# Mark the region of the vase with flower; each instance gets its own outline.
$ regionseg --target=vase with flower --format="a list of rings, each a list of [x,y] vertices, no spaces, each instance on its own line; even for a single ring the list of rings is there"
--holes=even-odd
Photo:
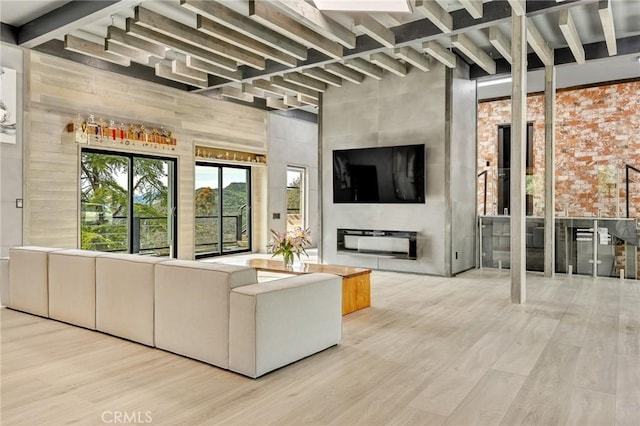
[[[307,254],[305,248],[310,245],[310,230],[299,227],[293,231],[281,232],[271,229],[272,237],[267,246],[269,252],[274,257],[278,255],[282,255],[285,268],[290,269],[293,267],[294,255],[299,259],[300,259],[301,254]]]

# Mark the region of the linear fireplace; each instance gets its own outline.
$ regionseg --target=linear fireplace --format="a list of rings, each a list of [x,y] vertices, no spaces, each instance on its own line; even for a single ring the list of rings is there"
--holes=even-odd
[[[349,229],[337,229],[337,253],[342,254],[367,255],[375,255],[379,257],[385,257],[412,260],[417,260],[417,232],[411,231],[373,230]]]

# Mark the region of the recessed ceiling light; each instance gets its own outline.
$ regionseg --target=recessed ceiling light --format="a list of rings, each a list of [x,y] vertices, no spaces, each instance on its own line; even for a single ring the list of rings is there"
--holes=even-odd
[[[401,13],[412,13],[411,6],[408,0],[313,0],[317,8],[321,10],[332,11],[363,12],[378,12]]]

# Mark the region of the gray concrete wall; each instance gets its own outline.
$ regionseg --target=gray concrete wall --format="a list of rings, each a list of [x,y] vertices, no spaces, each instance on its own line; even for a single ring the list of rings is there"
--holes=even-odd
[[[330,87],[324,94],[322,106],[322,182],[323,187],[322,200],[323,217],[322,222],[322,257],[325,262],[346,265],[440,275],[446,275],[445,262],[445,241],[447,237],[445,230],[445,92],[445,68],[437,62],[433,62],[429,73],[412,68],[406,77],[399,77],[388,73],[379,81],[368,77],[361,85],[345,82],[341,88]],[[338,149],[401,145],[425,144],[426,163],[425,190],[425,204],[333,204],[332,151]],[[400,260],[369,256],[355,256],[338,254],[336,248],[337,228],[418,231],[418,260]]]
[[[306,226],[311,230],[312,246],[316,247],[319,236],[319,218],[318,165],[318,124],[273,113],[269,113],[268,146],[268,227],[283,232],[286,228],[286,175],[288,165],[306,169],[307,186],[306,202],[307,218]],[[258,247],[254,247],[255,251],[266,252],[266,240]],[[280,213],[280,219],[274,219],[274,213]]]
[[[477,171],[476,152],[476,128],[477,116],[476,83],[468,79],[469,73],[469,67],[463,61],[459,60],[456,68],[450,71],[450,81],[453,89],[449,92],[451,109],[450,144],[450,167],[451,229],[451,275],[475,267],[476,251],[475,237],[476,229],[476,194],[477,188],[475,184]]]
[[[0,66],[15,69],[16,73],[17,95],[17,119],[16,144],[0,143],[0,257],[8,256],[8,251],[10,247],[22,245],[23,237],[22,233],[23,227],[23,209],[16,208],[16,199],[23,198],[23,113],[24,109],[23,102],[23,95],[24,63],[22,50],[4,44],[0,46],[1,53],[0,58]]]

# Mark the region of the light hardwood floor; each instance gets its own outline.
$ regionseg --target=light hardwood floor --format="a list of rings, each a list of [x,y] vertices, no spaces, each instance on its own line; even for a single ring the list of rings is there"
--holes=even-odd
[[[219,424],[240,425],[357,425],[400,424],[437,425],[638,425],[640,420],[640,282],[560,276],[550,279],[528,274],[528,302],[524,305],[509,304],[509,273],[493,270],[474,270],[453,278],[444,278],[374,271],[372,277],[372,307],[344,317],[342,344],[254,380],[169,353],[98,333],[2,308],[1,425],[115,424],[115,419],[173,425]]]

